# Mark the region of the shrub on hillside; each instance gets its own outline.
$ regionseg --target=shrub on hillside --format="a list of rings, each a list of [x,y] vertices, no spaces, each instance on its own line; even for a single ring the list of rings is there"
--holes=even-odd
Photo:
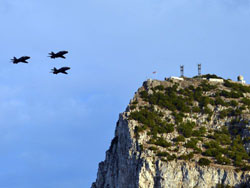
[[[191,136],[192,136],[192,130],[195,126],[195,124],[196,123],[192,122],[189,121],[185,123],[181,123],[177,128],[178,132],[183,135],[183,136],[187,138]]]
[[[228,165],[231,164],[231,160],[226,157],[224,157],[220,154],[215,157],[216,161],[216,163],[224,165]]]
[[[250,99],[246,98],[243,98],[240,102],[248,106],[250,106]]]
[[[169,153],[167,152],[157,152],[157,156],[161,157],[165,157],[169,156]]]
[[[164,138],[161,137],[159,138],[155,141],[154,140],[153,144],[164,147],[170,147],[172,145],[169,141],[168,143]]]
[[[199,165],[203,166],[207,166],[212,162],[208,159],[204,158],[200,158],[198,162]]]
[[[189,160],[189,161],[194,157],[194,153],[190,153],[186,155],[182,155],[177,159],[184,160]]]
[[[246,92],[250,93],[250,86],[246,86],[239,83],[235,83],[225,80],[224,85],[225,86],[234,90],[235,91],[237,91],[243,93],[248,93]]]
[[[201,127],[197,130],[195,130],[193,131],[192,136],[201,137],[203,137],[206,133],[206,128],[203,126]]]
[[[182,135],[180,135],[173,140],[176,142],[185,142],[185,137]]]

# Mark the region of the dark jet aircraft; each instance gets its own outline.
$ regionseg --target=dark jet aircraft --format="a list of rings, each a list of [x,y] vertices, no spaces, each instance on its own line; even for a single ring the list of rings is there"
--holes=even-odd
[[[55,68],[51,69],[53,74],[63,73],[64,74],[68,74],[66,71],[70,69],[70,67],[64,67],[57,69],[54,67]]]
[[[13,62],[13,64],[24,63],[28,63],[27,60],[31,58],[28,56],[23,56],[19,58],[13,57],[14,58],[10,60]]]
[[[58,58],[64,58],[64,59],[67,57],[63,56],[69,52],[67,51],[59,51],[58,53],[54,53],[54,52],[49,53],[49,57],[53,59]]]

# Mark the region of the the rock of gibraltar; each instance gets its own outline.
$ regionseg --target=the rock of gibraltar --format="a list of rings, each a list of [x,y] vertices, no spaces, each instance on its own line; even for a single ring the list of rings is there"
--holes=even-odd
[[[238,77],[238,81],[233,81],[229,79],[224,79],[214,75],[204,75],[191,78],[183,77],[173,77],[167,78],[163,81],[150,79],[144,82],[142,87],[140,87],[131,100],[125,112],[121,113],[116,126],[115,135],[107,152],[105,161],[100,163],[96,182],[92,183],[92,188],[213,188],[231,187],[244,188],[250,187],[250,85],[244,83],[243,77]]]

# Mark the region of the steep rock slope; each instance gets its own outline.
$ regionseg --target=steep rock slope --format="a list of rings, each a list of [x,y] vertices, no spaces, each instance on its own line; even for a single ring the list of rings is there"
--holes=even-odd
[[[147,188],[164,187],[168,188],[219,187],[250,187],[249,181],[250,173],[249,157],[250,145],[250,114],[249,110],[250,104],[250,86],[244,85],[226,80],[222,83],[216,82],[210,82],[206,80],[198,78],[194,79],[187,78],[183,81],[170,79],[165,81],[151,80],[146,81],[138,90],[124,113],[120,114],[116,127],[115,136],[107,153],[105,161],[100,163],[97,176],[97,180],[92,184],[92,188]]]

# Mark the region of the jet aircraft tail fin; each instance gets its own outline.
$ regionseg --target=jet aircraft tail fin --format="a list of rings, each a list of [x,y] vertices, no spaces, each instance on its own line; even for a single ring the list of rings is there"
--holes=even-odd
[[[14,56],[12,60],[11,58],[11,62],[16,63],[17,58]]]

